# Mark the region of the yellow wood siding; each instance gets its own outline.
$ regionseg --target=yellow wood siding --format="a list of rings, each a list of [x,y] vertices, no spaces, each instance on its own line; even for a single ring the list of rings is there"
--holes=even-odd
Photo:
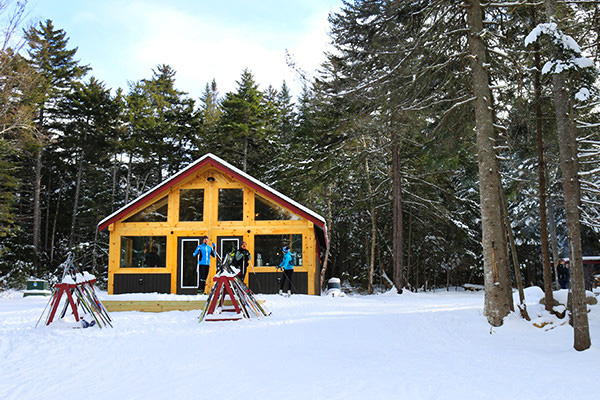
[[[122,222],[132,215],[147,207],[148,203],[138,207],[113,224],[109,226],[110,238],[109,253],[109,281],[108,292],[112,295],[114,288],[114,274],[171,274],[171,293],[177,293],[178,253],[178,238],[183,237],[198,237],[206,235],[214,242],[218,236],[240,236],[248,243],[248,249],[254,257],[254,235],[285,234],[302,234],[303,266],[296,266],[295,271],[308,271],[308,294],[318,294],[318,274],[316,262],[315,228],[313,223],[305,219],[293,220],[255,221],[255,197],[256,193],[253,189],[212,167],[206,167],[169,189],[167,222],[146,222],[126,223]],[[120,268],[121,236],[166,236],[166,268]],[[218,221],[218,208],[219,192],[221,188],[238,188],[244,190],[243,213],[243,221]],[[204,204],[203,221],[179,221],[180,189],[204,189]],[[253,259],[245,279],[247,284],[250,273],[274,272],[274,267],[255,267]],[[207,281],[210,286],[215,272],[216,263],[213,258]],[[292,211],[278,204],[282,208],[293,214]],[[209,181],[209,177],[215,180]]]

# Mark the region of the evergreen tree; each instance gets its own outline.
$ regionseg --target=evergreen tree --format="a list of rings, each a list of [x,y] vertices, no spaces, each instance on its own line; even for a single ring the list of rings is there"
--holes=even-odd
[[[24,32],[28,47],[27,56],[30,64],[39,76],[36,98],[37,109],[36,122],[38,133],[38,142],[33,161],[34,168],[33,179],[33,199],[30,208],[33,219],[32,228],[33,260],[39,274],[40,271],[41,239],[42,206],[41,201],[43,189],[42,179],[43,157],[44,149],[52,138],[52,133],[49,129],[50,124],[56,119],[56,106],[63,97],[73,89],[73,84],[87,73],[89,67],[80,65],[79,61],[74,58],[78,48],[68,49],[68,39],[64,30],[54,28],[52,21],[48,20],[39,23],[38,27],[33,27]]]
[[[217,128],[218,137],[215,143],[218,152],[227,160],[238,160],[233,163],[239,165],[243,171],[252,171],[252,174],[260,179],[265,171],[263,162],[271,157],[274,144],[271,140],[273,133],[271,126],[268,122],[268,110],[263,99],[264,95],[259,89],[251,72],[247,69],[242,72],[237,91],[227,93],[221,103],[223,113]]]
[[[220,119],[222,111],[221,111],[219,95],[216,80],[213,79],[210,84],[207,83],[200,99],[200,108],[204,126],[209,129],[214,129]]]
[[[24,59],[10,48],[0,52],[0,237],[10,235],[17,222],[14,206],[22,177],[19,161],[28,144],[32,144],[35,137],[35,127],[33,123],[34,113],[29,103],[36,84],[36,75]]]
[[[94,228],[104,209],[107,214],[109,210],[94,199],[99,197],[103,191],[96,192],[98,188],[108,186],[106,171],[110,169],[110,156],[114,151],[110,146],[114,143],[111,139],[115,136],[118,117],[118,106],[103,83],[93,77],[87,82],[79,85],[61,101],[57,108],[62,118],[52,126],[63,133],[52,145],[53,154],[58,155],[62,181],[68,183],[65,194],[72,206],[70,220],[70,226],[63,232],[68,240],[68,248],[72,248],[77,243],[91,241],[90,234],[96,230]],[[59,215],[64,215],[70,212],[66,210]]]
[[[175,88],[175,71],[167,65],[160,65],[153,72],[153,77],[132,84],[127,98],[128,122],[128,130],[125,147],[129,155],[126,202],[130,197],[130,193],[138,195],[145,190],[161,182],[164,178],[178,171],[192,160],[191,154],[199,127],[199,119],[194,107],[194,101],[186,97],[186,93]]]

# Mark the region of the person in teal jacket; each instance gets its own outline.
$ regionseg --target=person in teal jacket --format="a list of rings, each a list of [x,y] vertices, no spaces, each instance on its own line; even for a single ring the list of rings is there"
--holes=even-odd
[[[284,253],[282,262],[279,266],[283,271],[283,276],[281,279],[279,294],[283,293],[285,283],[288,282],[288,289],[287,291],[288,295],[291,295],[292,285],[292,278],[294,270],[294,266],[292,260],[292,255],[290,251],[288,246],[283,246],[283,253]]]
[[[209,240],[208,236],[204,236],[200,245],[194,250],[193,256],[195,257],[199,254],[201,255],[198,259],[198,271],[199,277],[198,294],[205,294],[206,279],[208,275],[210,265],[210,261],[211,257],[215,257],[215,251],[214,249],[215,245],[213,242],[212,247],[208,244]]]

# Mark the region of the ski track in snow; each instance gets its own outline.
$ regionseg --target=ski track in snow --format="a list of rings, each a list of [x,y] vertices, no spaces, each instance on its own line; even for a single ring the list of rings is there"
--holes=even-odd
[[[73,323],[62,321],[34,328],[49,298],[30,297],[22,298],[19,292],[0,297],[0,399],[187,399],[210,398],[231,399],[243,397],[251,399],[571,399],[594,396],[593,384],[583,382],[586,373],[597,369],[599,354],[596,344],[600,339],[600,313],[595,305],[589,313],[593,347],[585,352],[577,352],[572,348],[573,331],[567,324],[545,331],[513,315],[507,317],[503,326],[491,329],[482,313],[483,293],[451,292],[390,294],[336,298],[295,295],[289,298],[273,295],[262,296],[273,315],[258,319],[223,322],[197,322],[200,311],[153,313],[129,312],[111,313],[114,328],[72,329]],[[533,319],[543,314],[538,291],[528,290],[528,310]]]

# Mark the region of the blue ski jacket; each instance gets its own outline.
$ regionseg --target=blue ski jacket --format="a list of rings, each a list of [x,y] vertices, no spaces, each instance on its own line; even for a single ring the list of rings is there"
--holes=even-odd
[[[288,251],[284,253],[283,260],[279,266],[285,270],[292,270],[294,269],[294,265],[292,263],[292,256],[290,252],[291,251]]]
[[[215,253],[213,248],[210,245],[202,243],[196,248],[193,254],[194,257],[200,253],[200,256],[198,260],[198,265],[210,265],[210,256],[215,257]]]

